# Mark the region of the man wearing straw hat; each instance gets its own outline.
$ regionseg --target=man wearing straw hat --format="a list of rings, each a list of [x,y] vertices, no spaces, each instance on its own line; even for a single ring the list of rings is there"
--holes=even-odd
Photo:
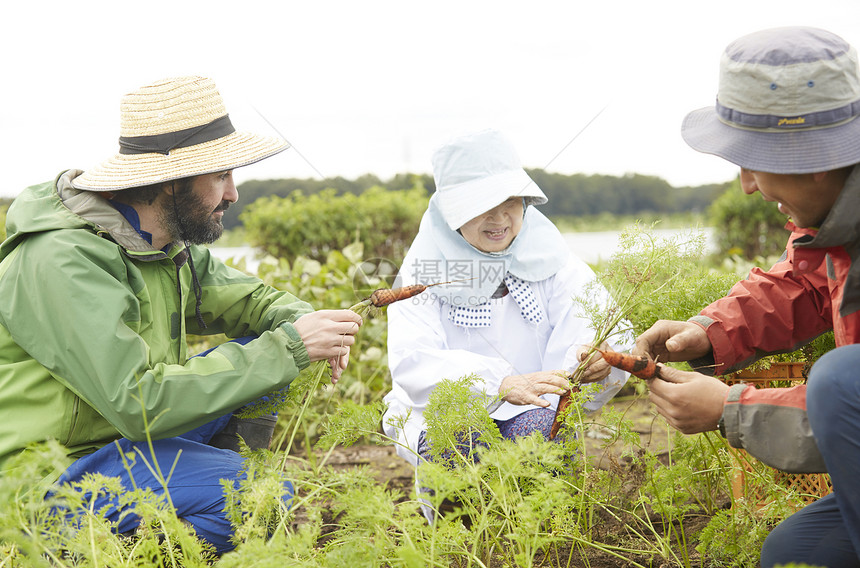
[[[683,137],[694,149],[719,156],[739,166],[741,187],[748,194],[759,192],[765,200],[778,202],[779,210],[790,218],[787,227],[791,232],[784,257],[766,272],[754,268],[748,278],[688,322],[660,321],[638,338],[635,352],[668,361],[688,361],[708,374],[722,374],[739,369],[766,355],[793,350],[832,328],[837,347],[813,364],[806,385],[782,389],[758,389],[741,383],[730,387],[712,376],[665,367],[663,378],[650,383],[650,399],[671,424],[687,434],[719,429],[733,446],[743,448],[768,465],[793,473],[829,472],[835,491],[784,520],[767,538],[760,557],[763,568],[792,562],[833,567],[860,566],[860,361],[860,117],[860,77],[856,51],[841,38],[821,29],[799,27],[771,29],[751,34],[730,43],[722,57],[717,105],[689,113],[682,127]]]
[[[148,487],[162,494],[165,488],[145,464],[155,458],[166,473],[173,466],[168,491],[177,513],[220,553],[232,548],[230,523],[224,517],[222,479],[237,481],[244,460],[238,453],[206,444],[227,424],[234,410],[286,386],[312,361],[329,360],[334,381],[344,370],[361,318],[350,310],[313,311],[308,304],[216,260],[201,244],[212,242],[221,234],[223,211],[238,198],[231,171],[288,149],[286,141],[235,131],[213,81],[199,77],[182,77],[156,82],[122,98],[119,154],[87,172],[69,169],[52,182],[26,188],[7,211],[7,239],[0,247],[0,405],[0,470],[11,467],[11,459],[33,443],[56,438],[75,460],[60,479],[70,483],[91,472],[120,478],[126,487]],[[199,357],[188,357],[186,334],[223,334],[243,340],[226,343]],[[95,506],[110,505],[108,517],[122,533],[134,529],[138,518],[122,515],[107,497]],[[144,455],[127,471],[119,452]],[[141,442],[152,437],[155,455]],[[284,500],[290,499],[291,485],[285,482]]]

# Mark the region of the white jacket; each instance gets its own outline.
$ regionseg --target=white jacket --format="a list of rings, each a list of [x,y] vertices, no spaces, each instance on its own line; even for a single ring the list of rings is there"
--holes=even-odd
[[[497,395],[502,381],[506,376],[541,371],[562,370],[571,371],[577,366],[576,353],[578,346],[593,342],[594,336],[589,320],[579,315],[580,310],[573,300],[584,295],[587,283],[596,277],[588,265],[571,255],[566,265],[553,276],[540,281],[528,282],[547,318],[538,325],[527,322],[510,294],[490,302],[492,313],[492,325],[487,328],[469,328],[456,326],[448,317],[450,304],[444,304],[429,293],[390,305],[388,309],[388,359],[393,381],[392,391],[384,398],[388,408],[383,419],[384,432],[405,446],[397,448],[398,454],[413,465],[417,464],[416,448],[419,434],[425,429],[423,414],[434,386],[443,379],[455,379],[475,373],[484,380],[475,386],[490,396]],[[615,369],[601,382],[602,390],[585,406],[588,411],[597,410],[617,393],[627,380],[627,374]],[[537,406],[517,406],[505,402],[490,416],[497,420],[506,420]],[[392,423],[393,418],[410,414],[402,431]],[[554,409],[557,405],[559,395],[544,395]],[[630,346],[615,344],[613,349],[624,350]]]

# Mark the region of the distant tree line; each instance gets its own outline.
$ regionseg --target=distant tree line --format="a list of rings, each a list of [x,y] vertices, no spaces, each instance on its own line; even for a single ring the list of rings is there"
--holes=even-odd
[[[547,172],[541,169],[526,169],[530,176],[546,194],[550,202],[539,208],[548,217],[575,216],[588,216],[603,213],[626,215],[646,213],[704,212],[712,202],[728,188],[730,182],[692,187],[674,187],[661,178],[636,174],[621,176],[573,174],[569,175]],[[302,179],[292,178],[246,181],[239,185],[240,200],[226,211],[223,218],[225,228],[230,229],[241,225],[240,214],[244,208],[260,198],[272,196],[286,197],[296,190],[301,190],[304,195],[312,195],[327,189],[334,189],[337,195],[349,193],[359,195],[372,187],[382,187],[388,190],[398,191],[424,187],[430,195],[435,189],[433,175],[402,173],[385,181],[370,173],[353,179],[338,177],[322,179]],[[0,198],[0,206],[11,204],[11,199]]]
[[[235,228],[243,224],[238,215],[247,209],[245,226],[254,245],[289,259],[297,254],[311,254],[323,259],[328,252],[342,248],[359,237],[369,254],[373,251],[394,257],[402,253],[415,233],[428,196],[436,189],[433,177],[427,174],[399,174],[386,181],[369,174],[351,180],[343,178],[251,180],[240,184],[240,201],[224,212],[225,228]],[[743,193],[737,179],[725,183],[688,187],[674,187],[661,178],[635,174],[620,176],[549,173],[540,169],[528,169],[528,173],[547,195],[549,202],[539,208],[550,217],[583,217],[604,214],[627,216],[692,212],[706,214],[711,225],[720,228],[717,244],[720,254],[751,259],[777,256],[785,246],[786,234],[782,229],[786,219],[773,204]],[[5,236],[5,217],[12,198],[0,198],[0,242]]]
[[[569,175],[547,172],[541,169],[526,169],[530,176],[547,195],[549,202],[539,208],[546,216],[588,216],[603,213],[626,215],[646,213],[704,212],[712,202],[728,188],[730,182],[692,187],[674,187],[659,177],[632,174],[621,176],[573,174]],[[351,180],[341,177],[327,178],[322,180],[289,178],[266,180],[250,180],[239,185],[240,201],[226,211],[222,221],[227,229],[242,225],[239,216],[243,209],[261,197],[286,197],[298,189],[306,196],[315,194],[327,189],[334,189],[337,195],[349,193],[359,195],[372,187],[382,187],[388,190],[401,191],[423,186],[430,195],[436,189],[432,175],[402,173],[385,181],[374,175],[367,174]]]
[[[586,216],[608,213],[618,215],[634,215],[648,212],[657,213],[703,212],[729,187],[730,182],[692,187],[674,187],[660,177],[632,174],[621,176],[573,174],[569,175],[550,173],[540,169],[528,169],[529,175],[548,197],[548,203],[540,208],[546,216]]]

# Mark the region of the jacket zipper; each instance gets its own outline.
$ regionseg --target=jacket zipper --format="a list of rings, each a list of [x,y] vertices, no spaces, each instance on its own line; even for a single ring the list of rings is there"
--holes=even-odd
[[[67,438],[64,443],[64,445],[69,445],[71,442],[77,426],[79,414],[79,410],[80,398],[76,395],[74,395],[72,414],[70,425]]]

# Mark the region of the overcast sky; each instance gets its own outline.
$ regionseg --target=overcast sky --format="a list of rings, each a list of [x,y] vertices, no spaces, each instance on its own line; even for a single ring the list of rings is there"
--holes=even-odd
[[[860,2],[854,0],[729,0],[475,1],[301,1],[46,1],[4,3],[0,40],[3,74],[0,92],[0,154],[4,161],[0,196],[15,196],[26,186],[50,179],[67,167],[88,168],[116,153],[119,130],[120,96],[163,77],[196,74],[215,78],[237,129],[284,135],[295,148],[262,162],[235,171],[237,181],[272,178],[377,175],[384,179],[400,172],[430,172],[430,156],[435,146],[454,135],[491,126],[511,137],[526,167],[541,167],[553,172],[622,175],[628,172],[659,176],[676,186],[728,181],[736,175],[735,167],[715,157],[696,153],[683,143],[678,130],[687,111],[714,104],[720,53],[731,40],[758,29],[788,25],[810,25],[828,29],[860,46]]]

